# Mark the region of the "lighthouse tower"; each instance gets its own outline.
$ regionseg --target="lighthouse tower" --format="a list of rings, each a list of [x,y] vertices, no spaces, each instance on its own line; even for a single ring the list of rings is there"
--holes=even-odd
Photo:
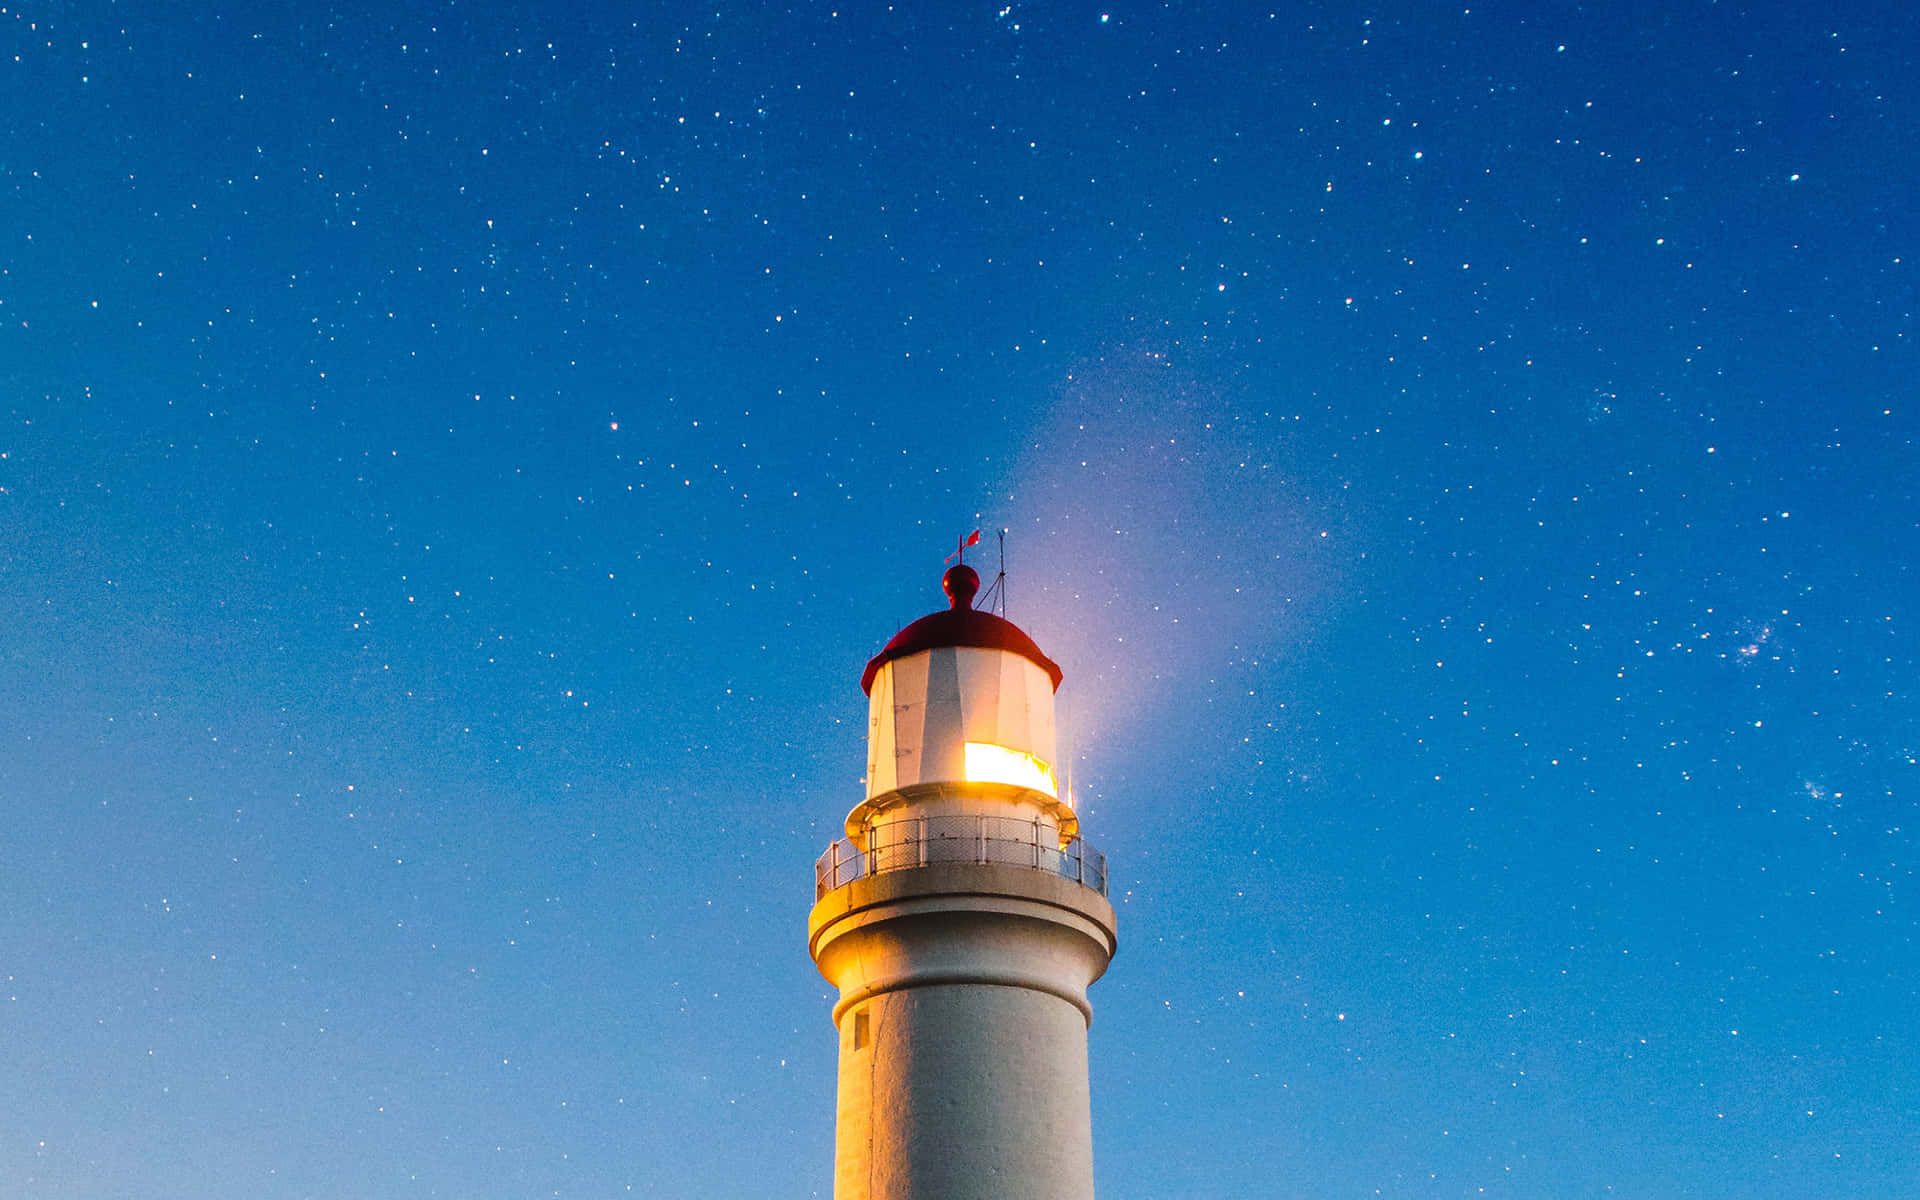
[[[1089,1200],[1093,1194],[1087,1051],[1088,985],[1103,974],[1116,948],[1114,911],[1106,897],[1105,861],[1081,842],[1072,802],[1056,782],[1054,700],[1062,671],[1013,623],[972,607],[979,575],[962,563],[942,579],[951,606],[908,625],[867,664],[861,681],[870,699],[866,793],[816,867],[816,902],[809,919],[810,951],[821,973],[839,990],[832,1016],[840,1038],[834,1200]]]

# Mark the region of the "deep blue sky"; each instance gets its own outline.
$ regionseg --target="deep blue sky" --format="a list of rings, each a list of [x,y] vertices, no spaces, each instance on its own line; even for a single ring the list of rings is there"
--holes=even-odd
[[[0,1195],[39,1198],[823,1196],[830,1192],[834,1034],[803,936],[815,858],[861,791],[864,662],[900,624],[937,606],[941,555],[970,528],[1009,529],[1009,613],[1059,662],[1087,835],[1110,855],[1123,940],[1091,1028],[1096,1167],[1102,1197],[1907,1197],[1920,1177],[1916,433],[1920,23],[1906,4],[933,5],[575,9],[504,3],[182,6],[27,1],[0,13]]]

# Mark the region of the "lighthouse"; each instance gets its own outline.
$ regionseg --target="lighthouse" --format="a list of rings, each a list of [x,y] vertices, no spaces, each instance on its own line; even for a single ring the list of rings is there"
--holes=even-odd
[[[972,607],[980,577],[962,562],[941,580],[950,605],[906,626],[867,664],[861,680],[870,702],[865,797],[846,817],[845,832],[816,863],[816,899],[808,924],[810,953],[839,996],[831,1014],[839,1039],[834,1200],[1090,1200],[1093,1194],[1087,1036],[1091,1013],[1086,988],[1104,973],[1117,945],[1103,858],[1083,843],[1071,795],[1059,786],[1054,701],[1063,673],[1024,632],[1002,617]]]

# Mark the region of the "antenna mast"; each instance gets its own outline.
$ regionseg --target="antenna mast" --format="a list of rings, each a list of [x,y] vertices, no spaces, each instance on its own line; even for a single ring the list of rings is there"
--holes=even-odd
[[[984,591],[980,607],[990,612],[996,612],[1000,617],[1006,618],[1006,604],[1005,535],[1007,531],[1003,528],[997,534],[999,546],[999,571],[993,583]]]
[[[997,533],[999,556],[999,569],[995,584],[997,591],[997,599],[999,606],[999,616],[1006,617],[1006,601],[1005,538],[1006,529],[1002,528]]]

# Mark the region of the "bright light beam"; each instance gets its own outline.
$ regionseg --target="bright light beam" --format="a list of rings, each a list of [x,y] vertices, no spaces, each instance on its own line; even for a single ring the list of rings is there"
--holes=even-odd
[[[990,743],[966,742],[964,746],[966,776],[969,781],[1006,783],[1042,792],[1051,797],[1058,798],[1058,789],[1054,773],[1050,765],[1031,754]]]

